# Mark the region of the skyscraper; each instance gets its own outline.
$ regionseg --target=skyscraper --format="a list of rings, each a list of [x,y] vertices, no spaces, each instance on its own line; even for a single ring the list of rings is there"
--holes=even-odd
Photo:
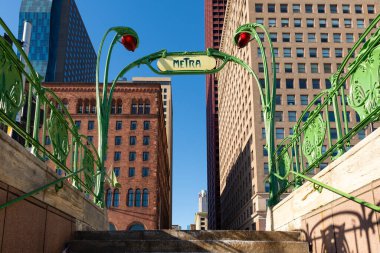
[[[207,175],[209,223],[209,229],[220,229],[220,197],[219,160],[218,115],[218,82],[215,75],[206,75],[206,106],[207,128]],[[219,49],[220,41],[222,33],[223,23],[226,4],[227,0],[205,0],[205,32],[206,48],[212,48]]]
[[[23,0],[21,4],[19,18],[19,27],[18,38],[21,39],[24,20],[32,23],[32,29],[30,45],[29,58],[37,72],[48,82],[95,82],[96,54],[84,24],[74,0]]]
[[[207,191],[203,190],[199,193],[198,198],[198,211],[201,212],[208,212],[208,204],[207,195]]]
[[[277,90],[275,120],[275,136],[277,145],[286,136],[293,134],[293,127],[307,106],[321,90],[331,88],[330,77],[337,69],[344,57],[379,10],[379,2],[374,0],[354,0],[350,1],[332,0],[328,2],[320,0],[313,1],[305,0],[299,1],[289,0],[275,1],[253,0],[234,0],[227,3],[225,19],[220,49],[224,52],[238,57],[248,63],[258,75],[260,84],[264,81],[264,69],[258,44],[253,41],[248,47],[240,50],[233,44],[232,38],[237,27],[243,24],[253,22],[262,24],[268,28],[273,45],[276,58],[276,84]],[[268,174],[267,154],[265,147],[265,129],[262,117],[262,108],[257,84],[241,66],[229,64],[218,74],[219,110],[219,123],[221,199],[221,223],[223,229],[243,229],[264,230],[269,185],[263,181]],[[349,127],[357,123],[358,119],[351,108],[345,116],[349,119]],[[331,139],[336,142],[337,128],[333,125],[331,129]],[[334,122],[334,112],[328,112],[325,116],[330,122]],[[267,42],[262,31],[257,31],[265,46]],[[358,141],[364,135],[359,135],[353,139],[352,144]],[[315,173],[327,165],[322,163]],[[316,105],[321,101],[315,101]]]

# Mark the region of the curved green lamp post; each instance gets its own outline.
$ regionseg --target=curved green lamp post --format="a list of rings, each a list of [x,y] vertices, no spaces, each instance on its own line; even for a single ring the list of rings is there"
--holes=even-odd
[[[107,151],[109,121],[112,102],[112,93],[113,87],[116,83],[114,81],[110,89],[112,91],[108,94],[108,76],[110,60],[114,45],[118,42],[124,45],[125,48],[130,51],[134,51],[138,47],[139,41],[137,33],[132,28],[126,27],[111,27],[105,34],[101,42],[97,57],[96,74],[96,103],[98,127],[98,154],[100,158],[100,165],[97,178],[95,194],[97,195],[97,200],[100,205],[104,206],[104,182],[106,173],[104,165]],[[99,73],[100,61],[102,50],[105,40],[110,32],[116,32],[109,47],[106,59],[103,82],[102,95],[101,94],[99,82]]]

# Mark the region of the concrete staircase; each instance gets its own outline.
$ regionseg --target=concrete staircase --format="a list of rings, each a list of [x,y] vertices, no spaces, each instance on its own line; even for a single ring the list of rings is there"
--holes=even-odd
[[[69,244],[69,253],[116,253],[141,252],[222,252],[281,253],[308,253],[308,243],[301,241],[299,232],[274,232],[252,231],[187,231],[165,230],[156,230],[152,231],[96,231],[76,232],[73,240]]]

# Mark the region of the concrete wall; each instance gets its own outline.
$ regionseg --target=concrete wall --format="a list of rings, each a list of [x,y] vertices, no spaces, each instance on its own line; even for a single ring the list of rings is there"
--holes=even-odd
[[[274,207],[274,224],[275,230],[289,231],[296,230],[301,230],[308,241],[313,252],[380,252],[380,213],[364,207],[354,202],[341,197],[325,189],[320,193],[314,190],[312,184],[306,183]],[[316,175],[314,179],[356,196],[368,202],[380,205],[380,129],[378,129],[342,156]]]
[[[17,252],[39,253],[44,252],[62,252],[64,246],[71,238],[73,232],[79,230],[107,230],[107,220],[104,211],[85,198],[85,195],[75,189],[70,184],[65,183],[63,188],[58,192],[52,187],[34,196],[22,201],[0,210],[0,252],[6,253]],[[41,161],[32,155],[23,147],[0,130],[0,205],[21,195],[53,181],[57,178],[56,174]]]

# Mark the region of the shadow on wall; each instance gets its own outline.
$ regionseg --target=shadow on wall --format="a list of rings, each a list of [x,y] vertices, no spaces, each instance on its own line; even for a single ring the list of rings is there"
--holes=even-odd
[[[240,148],[240,152],[235,160],[231,161],[232,167],[229,164],[225,165],[230,167],[230,171],[228,173],[223,191],[221,190],[221,196],[220,200],[221,210],[221,229],[256,230],[256,224],[252,224],[251,219],[251,214],[256,211],[252,204],[251,197],[255,194],[254,190],[256,186],[252,186],[252,174],[254,172],[251,167],[252,156],[250,152],[250,147],[252,143],[252,137],[250,137],[245,146]],[[237,156],[231,154],[232,159]]]
[[[334,212],[335,207],[319,213],[304,220],[301,232],[304,234],[309,244],[309,252],[314,253],[321,252],[354,253],[376,253],[380,252],[380,235],[379,231],[380,227],[380,214],[372,210],[349,201],[346,201],[345,205],[356,205],[359,207],[355,211],[349,210],[341,210],[337,212]]]

